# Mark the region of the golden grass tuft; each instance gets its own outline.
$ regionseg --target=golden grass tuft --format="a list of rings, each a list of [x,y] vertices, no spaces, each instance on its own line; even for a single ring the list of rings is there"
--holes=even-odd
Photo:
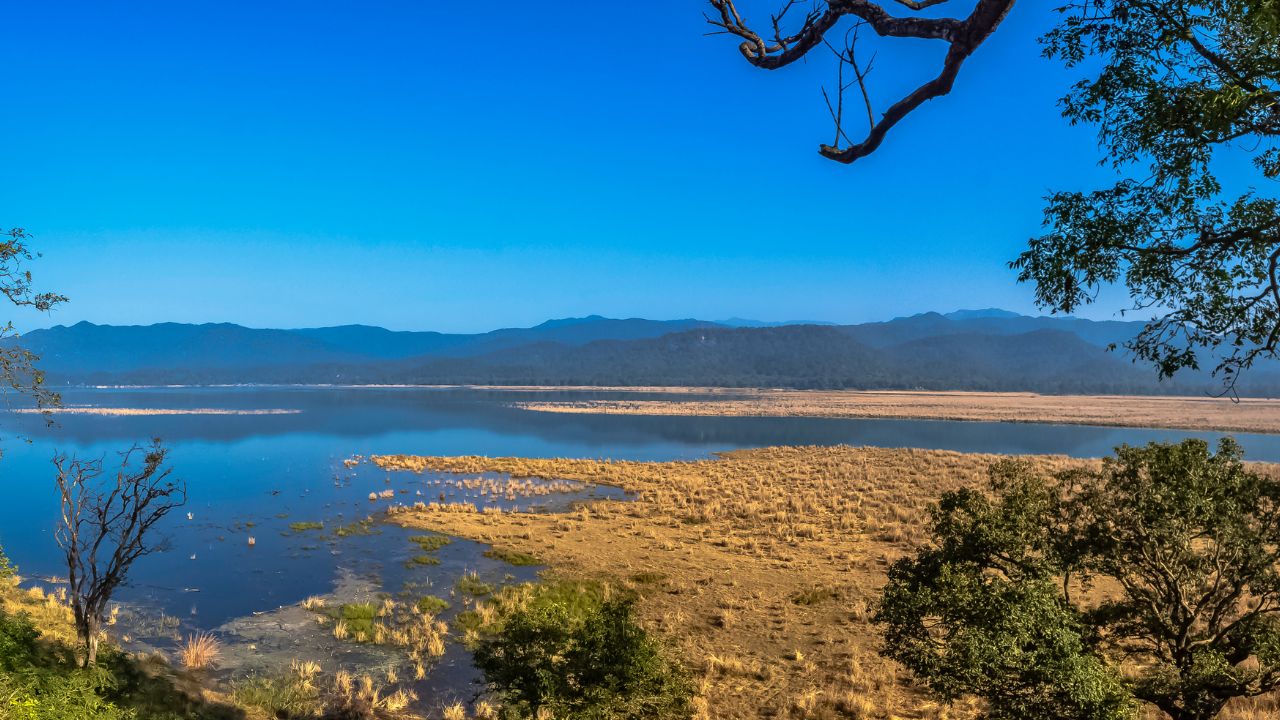
[[[188,637],[179,652],[179,658],[182,665],[189,670],[199,670],[211,668],[217,664],[221,654],[221,644],[213,635],[206,633],[197,633]]]

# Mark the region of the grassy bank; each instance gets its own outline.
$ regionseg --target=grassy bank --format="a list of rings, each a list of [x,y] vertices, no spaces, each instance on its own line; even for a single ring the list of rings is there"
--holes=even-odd
[[[634,502],[597,501],[566,515],[483,512],[466,505],[407,508],[390,516],[394,521],[488,542],[501,552],[525,553],[547,563],[556,577],[596,579],[637,595],[636,615],[643,626],[673,641],[686,666],[694,672],[703,718],[963,718],[974,714],[974,706],[943,707],[922,695],[905,671],[878,655],[879,635],[868,619],[890,563],[923,543],[927,507],[945,491],[979,485],[995,456],[936,451],[835,447],[796,447],[731,452],[712,460],[661,463],[509,458],[378,457],[373,460],[386,469],[505,473],[517,477],[548,477],[619,485],[634,494]],[[1238,720],[1271,717],[1274,697],[1232,707],[1223,717]],[[1057,457],[1028,458],[1051,471],[1084,462]]]
[[[201,686],[198,676],[173,669],[161,658],[139,658],[106,644],[95,668],[80,668],[77,664],[74,626],[70,610],[61,599],[38,588],[22,588],[0,553],[0,717],[24,720],[255,720],[266,716],[240,707]]]

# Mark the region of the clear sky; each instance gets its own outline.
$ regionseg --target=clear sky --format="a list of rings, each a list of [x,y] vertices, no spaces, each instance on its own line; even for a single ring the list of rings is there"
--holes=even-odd
[[[1031,293],[1005,265],[1037,230],[1048,189],[1086,188],[1105,177],[1091,129],[1067,127],[1054,106],[1073,76],[1039,55],[1036,37],[1053,22],[1052,3],[1020,3],[1002,29],[968,62],[952,95],[932,102],[902,123],[877,153],[848,168],[819,158],[815,148],[832,135],[819,89],[835,72],[825,57],[770,74],[747,66],[728,37],[707,37],[698,0],[609,3],[166,1],[114,3],[50,1],[6,6],[0,64],[5,110],[0,115],[0,225],[27,227],[45,256],[32,267],[40,284],[72,296],[50,319],[18,315],[19,325],[230,321],[262,328],[364,323],[399,329],[482,330],[581,315],[865,321],[930,310],[994,306],[1032,312]],[[920,40],[883,41],[871,79],[879,106],[936,71],[941,48]],[[764,23],[777,1],[743,0],[740,7]],[[1118,303],[1090,311],[1108,318]]]

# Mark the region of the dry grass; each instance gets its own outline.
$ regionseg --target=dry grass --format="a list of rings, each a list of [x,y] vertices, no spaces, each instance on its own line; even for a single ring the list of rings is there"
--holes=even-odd
[[[1280,400],[1245,398],[1236,403],[1227,398],[1120,396],[1048,396],[1029,393],[929,392],[917,391],[814,391],[773,389],[765,390],[721,391],[717,399],[661,400],[610,400],[515,403],[523,409],[546,412],[657,415],[796,416],[860,418],[903,418],[984,421],[1037,422],[1114,426],[1159,427],[1246,432],[1280,433]]]
[[[179,659],[184,667],[190,670],[201,670],[215,666],[221,654],[221,643],[213,636],[206,633],[199,633],[189,636],[179,652]]]
[[[72,611],[65,601],[66,593],[65,588],[60,588],[52,593],[48,593],[39,585],[24,589],[18,586],[19,578],[0,578],[0,610],[9,615],[28,614],[34,625],[41,630],[43,636],[51,640],[71,646],[78,644]]]
[[[542,557],[559,576],[597,578],[638,590],[641,621],[673,639],[688,665],[700,673],[701,716],[720,718],[967,718],[974,714],[974,706],[942,706],[918,693],[906,672],[877,654],[877,634],[869,622],[871,605],[884,582],[887,566],[925,541],[927,507],[945,491],[981,483],[994,456],[937,451],[804,447],[734,451],[713,460],[659,463],[507,458],[375,457],[374,461],[385,469],[470,473],[495,472],[519,477],[547,477],[619,485],[634,494],[634,502],[598,501],[569,514],[484,513],[467,504],[395,508],[392,521],[453,534]],[[1226,720],[1254,720],[1271,715],[1276,699],[1233,705]],[[1060,457],[1028,458],[1050,472],[1083,462]]]

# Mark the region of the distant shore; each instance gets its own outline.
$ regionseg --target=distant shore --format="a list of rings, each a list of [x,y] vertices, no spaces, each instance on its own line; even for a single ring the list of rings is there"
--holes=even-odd
[[[1234,401],[1227,398],[1164,396],[1063,396],[1028,393],[1001,393],[918,391],[839,391],[703,389],[734,397],[679,400],[591,400],[512,403],[518,408],[538,412],[672,416],[722,416],[880,418],[1066,424],[1280,434],[1280,400],[1247,398]],[[650,387],[649,392],[664,391]]]
[[[899,390],[810,390],[685,386],[578,386],[399,384],[244,384],[240,385],[111,385],[66,387],[59,390],[242,389],[392,390],[403,389],[467,390],[534,393],[595,392],[689,396],[670,399],[545,400],[510,403],[513,407],[536,412],[665,416],[728,416],[866,418],[1038,423],[1280,434],[1280,398],[1230,398],[1199,396],[1097,395],[1044,395],[1027,392],[999,392]]]

